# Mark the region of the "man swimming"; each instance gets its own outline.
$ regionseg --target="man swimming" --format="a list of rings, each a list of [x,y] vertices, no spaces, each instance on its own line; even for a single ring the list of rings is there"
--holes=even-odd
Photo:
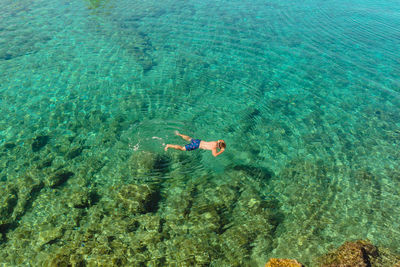
[[[209,142],[203,141],[199,139],[194,139],[188,136],[181,134],[177,131],[175,131],[175,134],[179,136],[185,140],[189,141],[190,143],[184,146],[169,144],[166,145],[164,149],[167,152],[168,148],[172,148],[177,150],[188,151],[194,150],[199,148],[202,149],[207,150],[211,150],[213,156],[216,157],[224,152],[225,148],[226,148],[226,144],[224,140],[212,141]]]

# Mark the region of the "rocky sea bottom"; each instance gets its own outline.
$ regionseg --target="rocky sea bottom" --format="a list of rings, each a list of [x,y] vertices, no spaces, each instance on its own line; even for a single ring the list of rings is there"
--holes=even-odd
[[[371,1],[291,1],[128,1],[4,1],[0,4],[0,50],[0,245],[0,266],[262,266],[272,258],[292,258],[307,266],[392,266],[399,263],[400,245],[400,149],[400,115],[398,37],[398,3]],[[216,159],[207,152],[162,151],[162,142],[182,142],[174,137],[173,130],[208,140],[225,139],[228,149]]]
[[[370,206],[370,202],[378,187],[382,191],[389,190],[376,182],[379,177],[364,169],[342,169],[328,162],[302,159],[292,161],[278,174],[254,165],[232,165],[220,173],[211,173],[203,168],[195,169],[201,162],[202,153],[136,151],[114,136],[118,131],[120,123],[116,122],[107,129],[107,133],[93,139],[89,146],[90,137],[70,134],[62,136],[39,135],[29,141],[4,143],[1,150],[2,177],[0,183],[0,228],[1,236],[0,263],[8,266],[262,266],[272,257],[295,258],[307,266],[342,266],[343,258],[338,260],[332,251],[346,241],[375,237],[370,222],[378,220],[389,207]],[[376,256],[371,265],[358,266],[392,266],[400,260],[395,243],[386,242],[382,247],[367,250],[357,243],[349,251]],[[355,180],[352,193],[342,191],[345,187],[340,178],[346,170]],[[400,188],[398,174],[392,171],[391,175],[397,185],[393,190]],[[356,196],[356,191],[360,197],[354,198],[351,206],[347,205],[348,195]],[[366,220],[365,214],[370,214],[370,221]],[[348,214],[340,213],[346,209]]]

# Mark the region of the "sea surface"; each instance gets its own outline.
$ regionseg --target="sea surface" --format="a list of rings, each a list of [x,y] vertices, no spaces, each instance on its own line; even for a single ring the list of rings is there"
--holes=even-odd
[[[261,266],[272,257],[294,258],[309,266],[317,265],[317,258],[349,240],[367,239],[376,245],[400,254],[400,6],[398,1],[356,0],[261,1],[257,0],[186,0],[146,1],[126,0],[20,0],[1,0],[0,8],[0,266],[61,266],[65,263],[81,266],[140,266],[192,266]],[[227,146],[226,151],[215,159],[209,151],[164,151],[164,144],[184,145],[186,141],[175,135],[175,131],[207,141],[225,139]]]

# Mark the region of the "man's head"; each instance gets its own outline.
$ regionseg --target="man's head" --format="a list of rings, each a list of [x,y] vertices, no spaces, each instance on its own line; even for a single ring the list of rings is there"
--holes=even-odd
[[[224,140],[219,140],[217,141],[218,145],[218,148],[221,149],[225,149],[226,148],[226,144]]]

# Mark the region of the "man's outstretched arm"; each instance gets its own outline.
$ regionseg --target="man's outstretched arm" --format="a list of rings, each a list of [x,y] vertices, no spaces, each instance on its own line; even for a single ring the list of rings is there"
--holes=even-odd
[[[213,149],[212,152],[213,156],[216,157],[224,152],[225,149],[221,149],[218,153],[216,149]]]

